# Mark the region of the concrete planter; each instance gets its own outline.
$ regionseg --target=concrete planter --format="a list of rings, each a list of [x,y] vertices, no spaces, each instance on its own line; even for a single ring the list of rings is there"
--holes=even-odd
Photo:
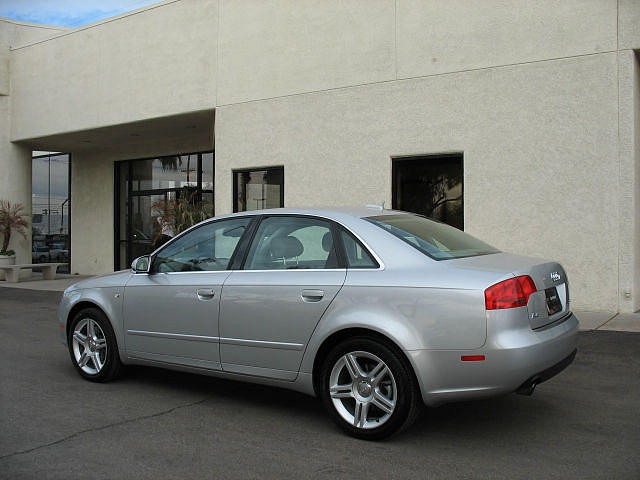
[[[8,256],[6,255],[0,255],[0,267],[5,266],[14,265],[15,263],[15,255]],[[0,280],[5,280],[5,272],[0,270]]]

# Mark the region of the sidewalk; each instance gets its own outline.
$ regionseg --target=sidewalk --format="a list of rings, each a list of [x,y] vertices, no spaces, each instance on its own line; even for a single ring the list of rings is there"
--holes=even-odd
[[[64,291],[69,286],[92,276],[83,275],[73,275],[56,273],[56,280],[43,280],[43,275],[39,272],[32,272],[30,279],[21,281],[17,283],[10,283],[4,280],[0,280],[0,287],[35,290],[54,291]]]
[[[580,322],[580,330],[604,330],[617,331],[640,332],[640,312],[632,313],[599,312],[574,310],[575,315],[577,316]]]
[[[573,310],[580,323],[580,330],[602,330],[636,332],[640,332],[640,312],[629,314],[610,312],[597,312],[593,311]],[[31,279],[22,281],[18,283],[9,283],[5,281],[0,281],[0,287],[37,290],[54,291],[64,291],[68,286],[87,278],[91,276],[59,274],[58,273],[55,280],[43,280],[41,272],[33,272]]]

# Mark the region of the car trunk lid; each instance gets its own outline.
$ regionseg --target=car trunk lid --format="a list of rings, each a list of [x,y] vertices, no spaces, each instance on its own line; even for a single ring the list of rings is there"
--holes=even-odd
[[[500,280],[515,276],[528,275],[533,279],[537,291],[529,297],[527,308],[529,322],[532,329],[539,329],[564,317],[569,310],[569,295],[567,274],[559,263],[535,258],[503,253],[495,254],[450,260],[446,261],[448,265],[457,268],[486,271],[505,274]]]
[[[537,292],[531,296],[527,305],[530,324],[533,329],[541,328],[565,316],[569,309],[569,297],[568,282],[566,273],[560,264],[556,262],[545,262],[533,266],[526,270],[515,272],[513,273],[517,275],[530,275],[537,287]]]

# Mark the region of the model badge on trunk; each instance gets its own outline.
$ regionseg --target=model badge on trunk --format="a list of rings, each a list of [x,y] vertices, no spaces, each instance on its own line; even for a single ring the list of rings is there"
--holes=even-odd
[[[556,282],[560,280],[561,278],[560,274],[557,272],[552,272],[550,275],[551,280],[554,282]]]

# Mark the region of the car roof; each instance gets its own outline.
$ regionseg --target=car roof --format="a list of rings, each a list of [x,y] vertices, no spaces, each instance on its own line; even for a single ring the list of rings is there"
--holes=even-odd
[[[382,209],[382,207],[375,205],[362,207],[351,207],[347,206],[333,207],[297,208],[285,208],[267,209],[239,212],[227,216],[262,215],[282,214],[297,215],[309,215],[325,217],[336,220],[345,218],[346,217],[363,218],[375,216],[388,215],[408,214],[410,213],[396,210]]]

